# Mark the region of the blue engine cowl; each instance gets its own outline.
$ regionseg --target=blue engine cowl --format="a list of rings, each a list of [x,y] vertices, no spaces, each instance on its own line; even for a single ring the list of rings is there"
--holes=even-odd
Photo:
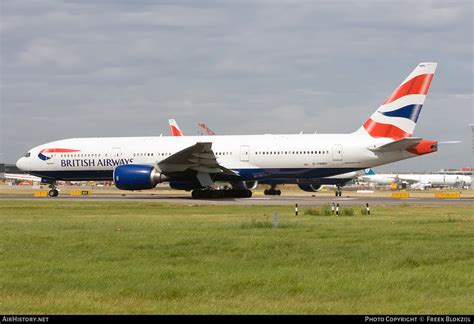
[[[148,165],[140,165],[130,164],[128,165],[121,165],[116,167],[114,171],[113,177],[115,185],[118,189],[125,190],[139,190],[150,189],[154,188],[157,184],[168,179],[152,166]]]
[[[321,190],[322,186],[321,184],[303,183],[299,183],[298,186],[301,190],[308,192],[317,192]]]

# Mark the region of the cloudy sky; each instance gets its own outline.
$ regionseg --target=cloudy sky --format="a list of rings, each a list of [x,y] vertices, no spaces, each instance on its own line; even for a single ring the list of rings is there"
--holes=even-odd
[[[473,1],[252,1],[46,0],[19,1],[3,0],[1,6],[1,88],[0,161],[13,162],[33,146],[62,138],[104,136],[148,136],[168,134],[167,120],[175,117],[185,134],[197,134],[197,122],[205,122],[218,134],[307,133],[348,133],[357,129],[419,62],[434,61],[440,63],[414,135],[437,140],[463,140],[461,144],[440,147],[439,153],[389,165],[379,170],[410,171],[430,171],[471,165],[471,132],[468,124],[473,122]]]

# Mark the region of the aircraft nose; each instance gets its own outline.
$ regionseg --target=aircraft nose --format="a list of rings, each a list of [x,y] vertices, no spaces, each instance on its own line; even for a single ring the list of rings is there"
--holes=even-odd
[[[23,171],[27,171],[28,164],[25,157],[21,157],[16,163],[16,167],[19,169]]]

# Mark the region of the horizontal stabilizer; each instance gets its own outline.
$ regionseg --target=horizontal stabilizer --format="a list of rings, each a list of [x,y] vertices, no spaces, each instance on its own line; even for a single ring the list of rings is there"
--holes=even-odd
[[[378,146],[372,148],[368,148],[372,151],[377,152],[385,152],[400,151],[408,149],[413,147],[419,144],[422,140],[422,138],[414,137],[409,137],[407,138],[399,139],[384,145]]]

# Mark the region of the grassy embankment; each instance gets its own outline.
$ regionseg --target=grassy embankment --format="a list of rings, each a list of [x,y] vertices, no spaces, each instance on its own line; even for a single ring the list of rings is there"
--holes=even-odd
[[[305,215],[303,207],[298,217],[294,217],[292,207],[206,206],[177,206],[148,202],[120,202],[0,201],[0,313],[296,313],[403,313],[474,313],[474,207],[372,207],[372,216],[362,216],[359,207],[353,208],[353,216],[336,217]],[[271,229],[274,210],[279,212],[280,228]]]

